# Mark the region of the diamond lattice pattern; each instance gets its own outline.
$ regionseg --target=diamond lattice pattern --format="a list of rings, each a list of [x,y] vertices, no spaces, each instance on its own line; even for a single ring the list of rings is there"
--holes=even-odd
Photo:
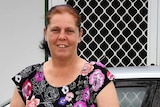
[[[66,3],[71,5],[77,9],[80,13],[82,17],[82,27],[84,31],[84,35],[83,36],[82,41],[79,45],[78,51],[80,56],[88,60],[93,60],[100,61],[106,65],[107,67],[128,66],[145,66],[147,62],[147,31],[148,9],[148,1],[146,0],[66,0]]]

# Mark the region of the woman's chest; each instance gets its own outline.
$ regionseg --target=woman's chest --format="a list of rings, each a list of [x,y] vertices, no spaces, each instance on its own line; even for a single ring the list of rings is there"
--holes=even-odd
[[[32,96],[33,96],[30,100],[31,102],[38,101],[37,103],[38,107],[59,107],[63,106],[68,107],[88,107],[90,105],[95,105],[95,100],[94,96],[97,96],[92,93],[91,88],[88,82],[88,78],[86,77],[82,78],[84,77],[79,76],[75,81],[68,85],[67,85],[60,87],[54,87],[49,84],[48,83],[45,79],[42,81],[38,83],[33,80],[33,79],[31,80],[33,85],[32,90]]]

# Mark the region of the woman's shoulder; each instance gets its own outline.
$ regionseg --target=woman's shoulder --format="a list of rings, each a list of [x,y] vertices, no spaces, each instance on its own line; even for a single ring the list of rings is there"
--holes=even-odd
[[[92,61],[86,63],[85,64],[82,70],[82,75],[87,75],[95,71],[95,69],[99,69],[104,71],[108,71],[108,70],[105,65],[100,62]]]
[[[82,71],[82,76],[86,77],[85,78],[87,77],[89,85],[93,91],[94,92],[98,94],[105,86],[113,80],[114,80],[114,75],[107,69],[105,65],[100,62],[91,61],[91,62],[86,63],[83,70]]]
[[[82,76],[85,76],[98,75],[100,74],[105,76],[107,79],[112,80],[114,79],[114,76],[107,68],[103,63],[96,61],[91,61],[87,63],[86,63],[82,71]]]
[[[30,74],[36,71],[41,69],[43,64],[44,63],[36,63],[38,64],[33,64],[26,67],[21,71],[18,73],[23,74]]]
[[[19,83],[21,80],[21,82],[26,79],[32,78],[32,77],[36,72],[41,70],[43,65],[43,63],[36,63],[38,64],[33,64],[26,67],[19,72],[15,75],[12,77],[12,79],[15,83]]]

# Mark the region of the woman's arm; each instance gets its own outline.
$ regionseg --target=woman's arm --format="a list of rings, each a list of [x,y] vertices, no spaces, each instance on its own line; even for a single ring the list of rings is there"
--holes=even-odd
[[[96,99],[98,107],[119,107],[119,102],[116,90],[113,82],[112,81],[107,85],[105,86],[97,96]]]
[[[19,93],[18,92],[17,87],[14,92],[13,96],[10,103],[10,107],[25,107],[25,105]]]

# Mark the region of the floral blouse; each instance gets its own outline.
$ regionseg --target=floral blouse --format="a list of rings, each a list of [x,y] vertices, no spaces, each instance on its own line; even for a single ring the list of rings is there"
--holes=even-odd
[[[18,89],[19,93],[23,100],[26,106],[27,107],[97,107],[96,101],[96,97],[98,94],[114,77],[111,72],[107,70],[105,66],[101,63],[99,62],[90,62],[85,64],[82,70],[81,75],[78,76],[77,79],[70,84],[62,87],[55,87],[50,85],[46,80],[43,71],[43,63],[41,64],[37,64],[27,67],[20,72],[12,78]]]

